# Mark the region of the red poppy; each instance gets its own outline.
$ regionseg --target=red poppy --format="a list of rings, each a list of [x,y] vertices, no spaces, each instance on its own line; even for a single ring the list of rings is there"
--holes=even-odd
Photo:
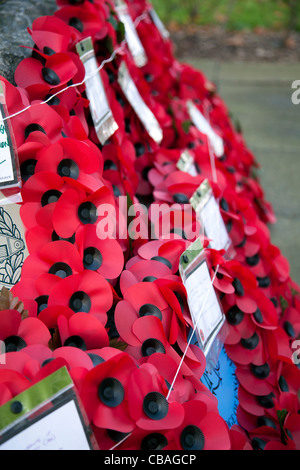
[[[200,381],[196,382],[197,378],[192,376],[188,377],[179,369],[179,371],[177,362],[167,354],[153,353],[147,358],[147,363],[155,366],[158,372],[164,379],[169,391],[168,391],[171,401],[178,401],[180,404],[193,399],[199,399],[205,402],[209,411],[217,411],[217,402],[216,397],[212,395]],[[175,376],[177,380],[174,380]]]
[[[181,311],[175,312],[168,302],[158,286],[155,282],[139,282],[129,287],[124,293],[124,300],[122,300],[116,305],[115,314],[115,322],[118,331],[125,335],[130,334],[134,321],[138,318],[151,315],[158,318],[162,323],[165,334],[171,344],[175,343],[178,335],[178,331],[180,327],[179,322],[184,322]]]
[[[124,255],[121,247],[117,240],[111,238],[101,239],[97,236],[97,230],[95,225],[88,225],[79,229],[76,235],[76,242],[78,245],[81,258],[85,269],[98,272],[105,278],[109,280],[117,278],[121,273],[124,263]]]
[[[106,436],[102,431],[101,435],[96,429],[96,436],[100,444],[104,444],[104,449],[124,451],[132,450],[153,451],[163,450],[165,451],[177,449],[175,444],[172,430],[159,430],[159,432],[153,432],[137,428],[131,433],[126,434],[114,433],[110,431],[106,432]]]
[[[71,237],[76,232],[78,228],[90,224],[98,224],[105,214],[100,213],[101,205],[105,209],[105,213],[109,211],[110,216],[114,210],[115,204],[113,196],[110,191],[106,186],[103,186],[92,194],[87,194],[84,186],[78,184],[73,188],[69,187],[59,199],[53,212],[53,226],[55,231],[60,237],[65,238]],[[110,219],[111,225],[114,221]],[[113,226],[109,228],[116,228]]]
[[[71,45],[74,34],[70,26],[58,18],[48,15],[50,16],[43,16],[35,19],[32,24],[31,28],[27,29],[33,41],[40,51],[45,53],[53,51],[58,52],[67,52]]]
[[[181,367],[182,374],[192,381],[194,388],[204,389],[200,384],[200,379],[205,369],[206,365],[205,357],[198,347],[193,348],[191,344],[185,353],[185,357],[181,365],[180,356],[181,353],[177,353],[176,348],[171,346],[167,339],[160,319],[152,315],[138,318],[132,322],[129,329],[123,320],[123,324],[116,324],[121,340],[125,341],[127,345],[126,352],[132,356],[139,364],[147,362],[149,356],[155,353],[165,354],[173,359],[177,365]],[[187,345],[186,342],[182,349],[185,350]]]
[[[6,352],[18,351],[29,345],[37,343],[47,345],[51,337],[49,330],[39,319],[30,317],[22,320],[21,315],[17,310],[2,310],[0,314],[1,331],[0,336],[5,345]]]
[[[55,205],[64,191],[66,186],[63,178],[56,174],[51,172],[41,172],[30,177],[23,186],[22,191],[23,204],[20,211],[21,217],[26,229],[29,229],[39,225],[49,230],[53,230],[52,218]]]
[[[257,287],[257,281],[255,277],[250,270],[234,260],[230,260],[226,265],[226,269],[233,279],[232,284],[235,290],[233,294],[226,294],[226,300],[230,306],[236,305],[239,309],[245,313],[254,313],[257,309],[257,303],[253,297],[253,293]]]
[[[205,404],[197,400],[192,400],[183,404],[185,415],[184,420],[176,432],[176,438],[180,449],[189,451],[200,450],[230,450],[230,438],[227,424],[218,413],[208,412]]]
[[[86,374],[83,382],[80,396],[89,420],[93,422],[98,428],[107,429],[127,433],[132,431],[135,427],[135,421],[129,416],[128,399],[128,384],[132,372],[136,369],[136,365],[130,356],[122,351],[118,354],[95,367]]]
[[[36,278],[28,278],[24,277],[23,279],[21,274],[21,279],[18,283],[13,286],[11,290],[14,296],[22,300],[25,309],[29,312],[29,316],[36,317],[44,309],[48,306],[49,291],[60,279],[58,276],[51,274],[46,273]]]
[[[240,384],[250,393],[254,391],[256,395],[261,396],[265,396],[269,395],[273,393],[274,389],[277,385],[277,377],[276,362],[274,365],[270,358],[266,363],[259,365],[250,364],[245,366],[237,366],[236,371],[236,376]]]
[[[45,273],[47,273],[55,275],[62,279],[73,274],[79,273],[84,269],[82,260],[78,251],[74,245],[66,241],[60,240],[49,243],[42,247],[38,252],[30,254],[25,260],[22,269],[22,278],[29,278],[34,279]]]
[[[35,101],[30,105],[31,107],[16,117],[12,118],[12,123],[17,144],[20,145],[25,142],[44,142],[45,146],[60,139],[62,134],[61,133],[63,124],[61,116],[50,106],[47,104],[41,104]]]
[[[137,283],[144,282],[152,282],[158,279],[166,278],[167,279],[177,279],[177,277],[173,275],[171,269],[166,265],[158,261],[154,260],[140,260],[136,259],[134,263],[130,263],[126,265],[126,269],[122,271],[120,278],[120,287],[123,294],[131,286]]]
[[[0,404],[1,406],[10,400],[24,391],[31,386],[31,382],[23,375],[13,370],[1,370],[1,364],[0,367]]]
[[[184,416],[184,410],[182,405],[175,401],[168,401],[166,398],[166,386],[160,380],[160,376],[153,371],[149,371],[148,365],[144,364],[139,368],[135,370],[131,373],[130,380],[128,386],[128,400],[130,416],[139,428],[150,431],[167,430],[176,428],[182,423]]]
[[[102,324],[99,319],[92,315],[88,315],[84,312],[78,312],[68,318],[62,315],[57,318],[58,331],[60,336],[61,342],[63,346],[74,347],[85,351],[109,346],[109,340],[107,332],[105,329],[105,325]]]
[[[35,172],[52,171],[50,172],[56,173],[62,177],[67,177],[72,178],[88,188],[95,191],[99,186],[99,181],[95,173],[101,174],[101,169],[103,165],[100,151],[97,153],[88,145],[84,142],[69,138],[65,138],[54,144],[40,150],[37,155],[37,163],[35,167]]]
[[[96,272],[86,270],[78,274],[74,274],[69,276],[55,284],[49,293],[48,306],[66,306],[72,309],[75,313],[82,312],[95,314],[104,325],[106,324],[107,318],[106,312],[112,307],[113,297],[111,286],[101,275]]]
[[[150,259],[158,261],[165,264],[170,267],[174,274],[178,272],[179,262],[180,257],[184,251],[188,248],[190,242],[185,240],[180,237],[176,238],[174,235],[174,240],[151,240],[139,247],[137,251],[137,255],[142,259]]]
[[[25,89],[30,97],[31,101],[41,99],[48,94],[52,94],[67,87],[65,86],[72,80],[76,83],[81,82],[84,77],[84,68],[82,63],[76,54],[71,52],[58,52],[50,55],[39,53],[43,60],[41,61],[32,57],[23,59],[16,68],[15,73],[15,80],[17,85]]]
[[[67,5],[63,6],[54,13],[55,17],[60,19],[68,25],[78,33],[80,33],[81,39],[85,37],[96,37],[100,30],[103,37],[105,37],[108,31],[106,23],[106,15],[104,9],[99,7],[97,8],[89,2],[85,2],[84,5]]]

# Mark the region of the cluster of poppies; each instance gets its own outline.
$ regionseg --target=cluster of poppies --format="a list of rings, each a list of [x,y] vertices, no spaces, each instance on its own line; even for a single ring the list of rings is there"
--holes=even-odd
[[[31,55],[20,63],[15,72],[16,87],[2,78],[6,103],[17,147],[23,184],[21,211],[29,254],[23,265],[21,279],[12,289],[13,295],[23,302],[25,314],[13,309],[0,311],[0,339],[6,345],[6,364],[0,364],[0,405],[65,365],[75,384],[100,449],[201,450],[299,449],[300,414],[299,409],[300,372],[296,364],[293,346],[300,334],[300,290],[290,277],[288,262],[271,241],[268,225],[276,220],[255,173],[258,165],[213,84],[199,71],[176,60],[168,34],[158,21],[151,4],[145,0],[129,0],[121,5],[135,25],[145,59],[143,65],[137,63],[128,43],[128,37],[113,0],[58,0],[55,15],[37,18],[28,31],[34,43]],[[216,398],[201,381],[206,365],[206,357],[201,349],[187,340],[193,325],[189,309],[188,295],[179,272],[180,258],[203,230],[196,213],[190,211],[183,230],[175,217],[166,232],[155,215],[154,204],[165,204],[174,213],[174,202],[185,210],[198,187],[207,179],[210,183],[233,248],[234,256],[227,256],[226,251],[212,249],[208,238],[204,239],[204,250],[214,287],[226,316],[225,352],[235,365],[239,389],[238,424],[230,428],[220,415]],[[118,129],[104,143],[99,141],[92,117],[86,92],[84,65],[77,52],[76,44],[91,37],[107,99]],[[155,118],[162,132],[161,141],[153,139],[121,86],[117,73],[124,62],[147,108]],[[217,155],[210,139],[192,120],[187,103],[191,103],[206,119],[223,144],[223,151]],[[126,197],[127,209],[140,207],[145,223],[144,237],[133,236],[141,227],[130,228],[120,204],[121,196]],[[102,209],[113,207],[116,215],[117,232],[114,237],[102,235],[107,219]],[[178,162],[185,151],[193,158],[193,173],[178,169]]]

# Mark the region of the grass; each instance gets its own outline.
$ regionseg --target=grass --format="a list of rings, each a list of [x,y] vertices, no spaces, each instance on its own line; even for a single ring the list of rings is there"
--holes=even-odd
[[[152,0],[153,5],[160,17],[166,25],[180,26],[189,24],[206,25],[224,25],[231,30],[254,30],[258,28],[277,30],[286,28],[289,17],[289,11],[287,5],[284,0],[245,0],[241,1],[237,0]],[[300,19],[297,24],[297,29],[300,29]]]

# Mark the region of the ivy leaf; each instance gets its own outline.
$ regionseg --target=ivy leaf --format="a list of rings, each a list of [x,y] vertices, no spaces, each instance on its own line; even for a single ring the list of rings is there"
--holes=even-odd
[[[283,443],[286,444],[288,439],[287,436],[284,425],[285,420],[287,415],[288,415],[288,411],[285,409],[281,409],[283,410],[277,410],[277,415],[280,427],[281,433],[281,438]]]
[[[109,346],[116,349],[123,351],[125,351],[128,345],[125,342],[121,341],[120,340],[115,338],[116,339],[111,339],[109,343]]]
[[[117,39],[120,44],[125,38],[125,26],[123,22],[119,22],[116,31],[117,35]]]
[[[188,120],[183,122],[182,123],[182,127],[185,133],[188,134],[191,126],[192,126],[192,122]]]

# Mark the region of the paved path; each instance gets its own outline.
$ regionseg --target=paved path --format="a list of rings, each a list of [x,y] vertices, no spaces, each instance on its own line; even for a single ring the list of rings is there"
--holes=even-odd
[[[279,247],[290,262],[292,277],[300,285],[300,111],[300,105],[294,105],[291,100],[292,92],[291,84],[295,80],[300,80],[300,63],[293,64],[271,63],[223,63],[211,60],[184,60],[199,68],[212,80],[218,85],[219,93],[225,101],[230,111],[238,118],[241,123],[248,147],[253,151],[262,167],[260,171],[260,178],[266,197],[272,204],[277,217],[277,224],[271,228],[272,242]]]

